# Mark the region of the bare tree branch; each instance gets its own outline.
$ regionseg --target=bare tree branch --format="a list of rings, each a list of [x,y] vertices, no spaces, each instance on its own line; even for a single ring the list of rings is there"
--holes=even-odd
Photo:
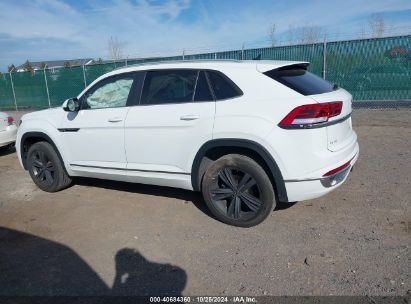
[[[110,58],[116,61],[121,59],[122,57],[122,47],[117,38],[118,37],[110,37],[109,41],[108,42],[108,49]]]
[[[275,38],[276,30],[276,25],[274,22],[273,25],[270,27],[269,32],[269,36],[271,47],[274,47],[276,44],[276,36]]]
[[[379,13],[376,13],[371,15],[369,21],[369,25],[371,33],[371,37],[374,38],[379,38],[383,36],[386,28],[383,14]]]
[[[325,34],[321,28],[316,26],[311,25],[307,25],[307,26],[301,28],[299,38],[299,43],[304,44],[312,44],[317,43],[322,41]]]
[[[312,44],[322,42],[326,38],[327,34],[322,28],[317,26],[311,25],[307,25],[300,28],[296,28],[294,24],[289,24],[286,34],[287,45],[292,45],[297,43],[300,44]]]
[[[367,32],[364,26],[359,30],[359,32],[357,36],[358,39],[365,39],[367,36]]]
[[[289,26],[288,24],[288,29],[286,34],[287,36],[287,41],[288,45],[291,45],[295,43],[296,35],[295,30],[295,26],[294,24],[290,24]]]

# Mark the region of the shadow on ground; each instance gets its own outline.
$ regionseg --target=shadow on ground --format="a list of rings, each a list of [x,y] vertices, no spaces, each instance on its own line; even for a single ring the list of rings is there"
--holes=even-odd
[[[187,276],[184,270],[176,266],[151,262],[134,249],[125,248],[118,251],[115,257],[115,265],[116,273],[113,285],[111,289],[82,258],[67,246],[29,234],[6,228],[0,227],[0,296],[54,296],[58,295],[75,296],[119,296],[169,295],[180,296],[187,282]]]
[[[159,186],[140,184],[98,179],[90,178],[75,178],[74,183],[78,185],[90,187],[94,187],[127,192],[131,193],[135,193],[153,196],[166,197],[182,200],[188,202],[192,202],[200,211],[213,218],[215,217],[210,213],[204,201],[200,192],[191,191],[175,188]]]
[[[205,203],[201,193],[199,192],[190,191],[176,188],[149,185],[123,182],[90,178],[76,178],[74,181],[75,184],[88,187],[94,187],[114,190],[147,195],[173,198],[190,202],[202,212],[208,216],[215,219],[214,215],[211,214]],[[291,203],[285,202],[278,202],[274,211],[287,209],[293,206],[296,202]]]
[[[0,147],[0,157],[3,156],[9,155],[15,153],[16,151],[14,146],[9,147],[9,146],[5,147]]]

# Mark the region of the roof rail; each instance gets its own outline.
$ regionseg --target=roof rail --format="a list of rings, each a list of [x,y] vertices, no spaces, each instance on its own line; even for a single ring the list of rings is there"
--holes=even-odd
[[[168,60],[156,61],[140,63],[125,66],[116,68],[113,71],[121,69],[125,69],[125,68],[142,66],[151,65],[168,64],[168,63],[172,64],[179,63],[186,63],[207,62],[242,62],[242,60],[230,59],[195,59],[185,60],[181,59],[183,60]]]

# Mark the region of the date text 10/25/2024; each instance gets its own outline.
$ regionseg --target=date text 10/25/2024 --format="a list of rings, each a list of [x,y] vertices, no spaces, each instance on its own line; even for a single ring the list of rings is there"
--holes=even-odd
[[[150,303],[257,303],[256,297],[240,296],[231,296],[233,297],[221,296],[181,296],[177,297],[150,297]]]

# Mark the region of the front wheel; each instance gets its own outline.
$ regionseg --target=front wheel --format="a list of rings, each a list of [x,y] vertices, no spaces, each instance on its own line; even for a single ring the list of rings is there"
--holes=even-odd
[[[55,192],[63,189],[67,187],[71,184],[71,179],[66,172],[60,159],[53,147],[47,142],[38,142],[31,146],[28,151],[27,164],[30,175],[35,184],[44,191],[49,192]]]
[[[256,162],[252,159],[246,156],[235,154],[229,154],[215,161],[207,170],[202,181],[202,192],[206,203],[210,210],[216,218],[225,223],[236,226],[245,227],[249,227],[254,226],[262,222],[271,213],[275,206],[275,197],[273,188],[270,180],[263,168]]]

